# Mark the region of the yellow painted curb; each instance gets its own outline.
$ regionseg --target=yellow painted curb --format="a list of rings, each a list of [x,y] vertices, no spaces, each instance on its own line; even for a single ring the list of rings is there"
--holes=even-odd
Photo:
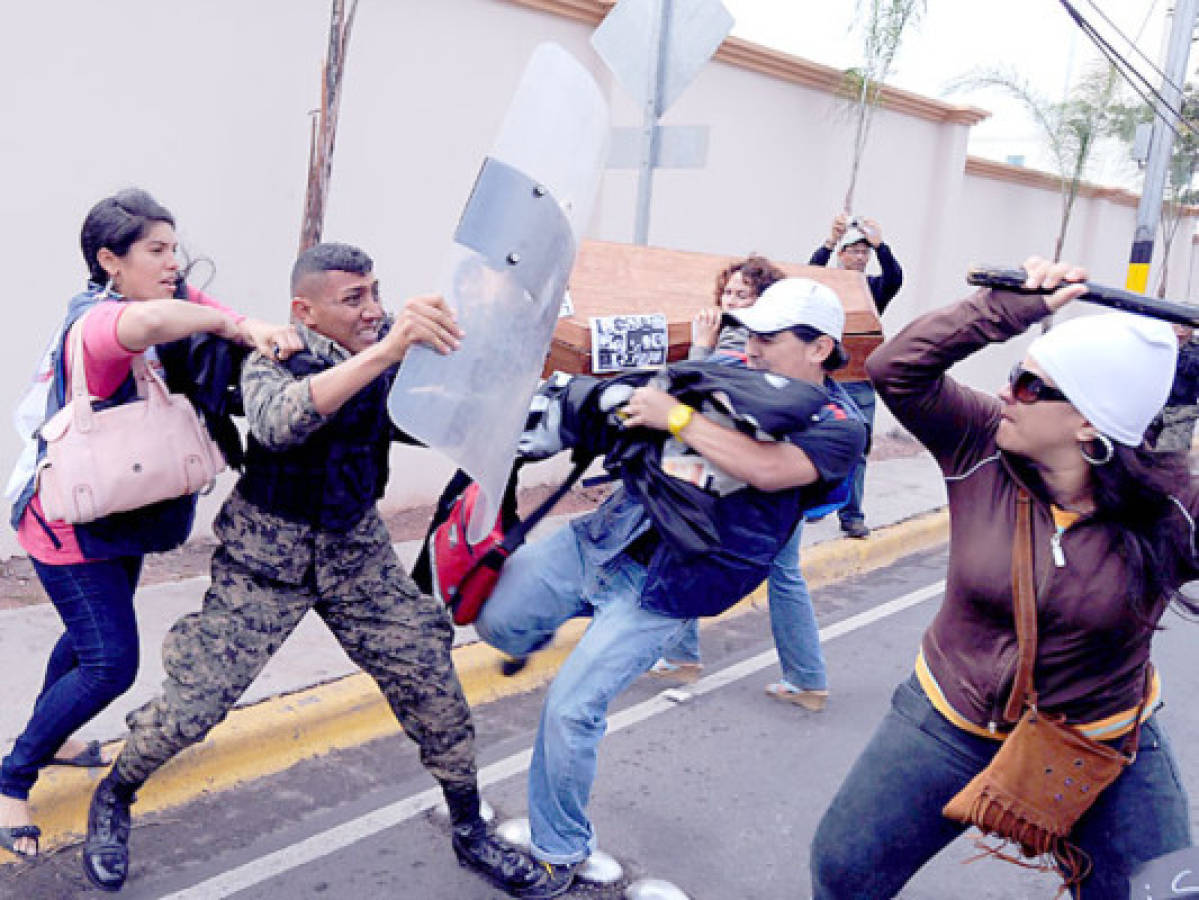
[[[300,761],[397,733],[398,726],[380,692],[369,677],[361,673],[236,710],[201,743],[186,750],[160,770],[141,791],[135,809],[137,816],[177,806],[197,797],[284,770]],[[944,543],[948,537],[948,513],[942,510],[875,531],[867,540],[837,540],[805,549],[801,555],[805,579],[814,587],[890,564],[900,557]],[[464,691],[472,706],[533,689],[549,681],[586,628],[587,620],[575,620],[562,627],[549,647],[533,656],[520,674],[507,678],[500,676],[501,654],[481,642],[456,648],[453,657]],[[55,767],[44,771],[31,796],[32,815],[43,831],[43,850],[81,839],[91,793],[104,771]],[[764,585],[718,618],[737,616],[765,603]]]

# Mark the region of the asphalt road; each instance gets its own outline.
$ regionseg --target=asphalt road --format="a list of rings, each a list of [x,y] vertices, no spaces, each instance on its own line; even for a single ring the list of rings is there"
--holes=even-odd
[[[889,702],[890,690],[910,672],[922,630],[938,603],[945,556],[939,552],[910,558],[889,568],[822,589],[814,598],[826,638],[832,697],[827,711],[815,715],[768,699],[762,688],[777,675],[764,611],[704,630],[705,675],[683,703],[662,698],[662,684],[645,677],[621,699],[603,744],[591,808],[602,848],[625,866],[625,881],[648,876],[670,880],[695,900],[770,900],[808,896],[807,847],[820,815]],[[260,900],[412,898],[416,900],[478,900],[501,896],[455,863],[445,826],[428,812],[432,787],[407,740],[399,737],[323,758],[161,816],[135,820],[132,875],[123,898],[240,898]],[[476,711],[485,794],[503,819],[524,815],[525,766],[542,699],[539,692],[487,705]],[[962,864],[976,853],[971,841],[963,838],[922,871],[900,896],[914,900],[961,898],[1052,898],[1056,880],[990,859]],[[1199,669],[1191,663],[1192,625],[1170,615],[1155,650],[1169,704],[1162,712],[1193,796],[1199,793],[1199,720],[1184,698],[1199,696]],[[4,872],[0,895],[24,899],[78,897],[88,892],[78,867],[78,848],[68,848],[33,866]],[[580,887],[571,897],[619,897],[620,890]]]

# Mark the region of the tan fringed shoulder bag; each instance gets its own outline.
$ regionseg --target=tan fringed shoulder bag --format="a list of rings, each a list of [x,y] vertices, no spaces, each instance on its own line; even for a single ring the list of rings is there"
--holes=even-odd
[[[1006,722],[1020,720],[987,766],[943,807],[944,816],[1016,844],[1025,858],[1041,858],[1034,866],[1046,871],[1058,868],[1067,887],[1078,884],[1091,870],[1088,854],[1067,839],[1075,823],[1136,756],[1141,719],[1152,678],[1152,664],[1147,665],[1146,689],[1123,753],[1090,738],[1064,722],[1064,718],[1039,711],[1033,679],[1037,639],[1037,615],[1032,560],[1031,502],[1022,490],[1018,502],[1012,566],[1015,617],[1019,657],[1012,691],[1004,712]],[[992,854],[1026,865],[1017,858],[989,848]]]

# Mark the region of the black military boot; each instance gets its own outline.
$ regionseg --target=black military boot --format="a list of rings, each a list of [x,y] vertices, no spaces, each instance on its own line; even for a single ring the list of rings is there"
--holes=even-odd
[[[493,885],[514,897],[542,896],[530,893],[539,890],[548,876],[547,871],[526,854],[497,838],[490,830],[480,816],[480,800],[477,786],[473,784],[461,785],[442,784],[449,810],[452,829],[452,846],[460,864],[472,869]]]
[[[115,892],[120,890],[128,876],[128,842],[131,824],[130,806],[136,799],[134,792],[137,786],[124,783],[111,772],[97,785],[88,810],[87,831],[81,854],[84,873],[92,884],[104,891]]]

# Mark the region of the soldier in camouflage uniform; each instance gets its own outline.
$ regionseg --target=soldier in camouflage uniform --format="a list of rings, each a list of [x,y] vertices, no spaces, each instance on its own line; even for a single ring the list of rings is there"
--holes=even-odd
[[[161,695],[127,717],[130,732],[121,753],[93,796],[82,860],[89,879],[104,890],[119,890],[128,873],[129,812],[136,791],[157,769],[220,722],[308,610],[316,610],[354,662],[374,678],[406,733],[419,745],[421,761],[442,786],[451,814],[454,850],[460,861],[514,896],[534,896],[546,873],[528,858],[498,841],[480,819],[472,721],[451,657],[453,630],[443,606],[417,588],[399,563],[375,503],[386,485],[389,442],[394,433],[385,403],[396,370],[408,347],[418,340],[445,354],[456,348],[461,334],[442,298],[411,299],[388,332],[370,257],[348,245],[321,244],[300,255],[292,274],[292,314],[305,349],[287,359],[251,356],[242,373],[243,400],[250,429],[244,473],[213,524],[220,544],[212,559],[212,579],[201,609],[176,621],[164,643],[165,689]]]

